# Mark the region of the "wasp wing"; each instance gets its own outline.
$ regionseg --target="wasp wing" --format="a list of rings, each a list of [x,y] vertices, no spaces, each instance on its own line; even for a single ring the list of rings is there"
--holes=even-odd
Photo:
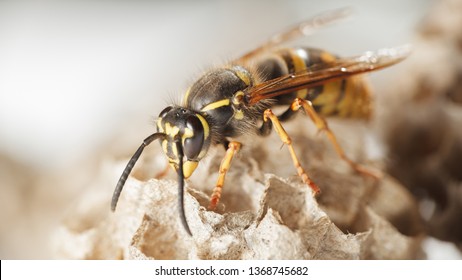
[[[373,52],[367,52],[361,55],[347,58],[341,58],[329,63],[323,63],[314,65],[302,71],[285,75],[259,84],[253,87],[248,88],[245,92],[246,101],[252,105],[264,99],[268,99],[293,92],[302,89],[310,88],[321,85],[334,80],[344,79],[350,76],[381,69],[390,66],[399,62],[406,58],[410,52],[410,46],[402,46],[402,47],[383,49]]]
[[[328,25],[332,24],[349,16],[351,13],[349,8],[344,8],[326,12],[313,17],[294,26],[280,33],[274,35],[266,42],[260,46],[250,51],[239,58],[233,61],[232,64],[242,64],[251,59],[277,46],[289,41],[294,40],[299,37],[307,36],[313,33],[319,29]]]

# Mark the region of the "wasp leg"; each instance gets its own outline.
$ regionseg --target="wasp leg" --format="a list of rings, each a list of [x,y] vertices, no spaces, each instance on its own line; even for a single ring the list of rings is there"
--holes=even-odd
[[[226,152],[225,156],[220,164],[219,175],[216,185],[213,191],[208,209],[214,211],[220,199],[223,186],[226,174],[229,169],[231,165],[231,162],[235,154],[239,151],[241,147],[241,143],[234,141],[228,143],[228,148]]]
[[[262,126],[259,128],[258,133],[261,136],[267,136],[271,132],[272,126],[272,122],[263,122]],[[292,119],[296,112],[289,108],[287,110],[277,117],[280,122],[283,122]]]
[[[333,132],[329,128],[327,123],[315,110],[311,102],[300,98],[296,98],[292,104],[290,108],[294,111],[296,111],[303,107],[305,112],[311,119],[320,131],[325,131],[329,139],[333,145],[336,151],[340,158],[349,164],[353,169],[361,174],[367,175],[377,179],[381,178],[383,175],[380,171],[372,169],[367,168],[353,161],[347,157],[344,151],[338,142]]]
[[[287,145],[295,167],[296,167],[298,174],[301,178],[304,183],[306,184],[313,190],[314,194],[321,192],[319,188],[310,178],[301,165],[295,153],[294,149],[292,145],[292,141],[291,139],[282,126],[279,120],[270,109],[266,109],[263,117],[265,122],[271,121],[276,131],[283,143]]]
[[[261,126],[258,131],[258,134],[261,136],[268,136],[270,133],[272,129],[272,122],[265,122],[267,121],[263,122]]]

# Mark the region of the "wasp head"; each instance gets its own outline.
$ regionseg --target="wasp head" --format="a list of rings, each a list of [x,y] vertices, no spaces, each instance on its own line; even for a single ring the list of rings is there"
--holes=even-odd
[[[205,155],[211,143],[209,126],[205,118],[201,115],[191,110],[185,108],[169,106],[160,113],[157,123],[157,128],[158,132],[147,137],[136,151],[125,168],[116,186],[111,203],[111,209],[115,211],[120,195],[127,179],[137,161],[141,155],[145,147],[155,140],[159,139],[163,149],[169,160],[170,165],[175,169],[178,175],[178,191],[179,209],[181,221],[185,229],[190,236],[191,234],[186,218],[184,206],[184,179],[190,177],[196,168],[199,162]]]
[[[165,138],[161,142],[162,148],[169,160],[170,165],[178,172],[180,168],[180,162],[182,162],[181,170],[182,168],[184,178],[189,178],[196,168],[199,162],[206,154],[210,145],[210,140],[209,125],[203,116],[196,112],[182,107],[169,106],[160,113],[157,123],[157,131],[165,134]],[[176,143],[180,143],[181,149],[178,148]],[[185,156],[185,161],[182,160]]]

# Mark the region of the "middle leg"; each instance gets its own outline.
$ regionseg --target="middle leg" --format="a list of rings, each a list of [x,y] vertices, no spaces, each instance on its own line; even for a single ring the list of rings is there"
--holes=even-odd
[[[276,131],[283,143],[287,145],[294,165],[297,170],[298,174],[301,178],[303,182],[309,186],[312,190],[314,194],[321,192],[319,188],[311,179],[305,171],[301,165],[299,160],[296,155],[294,149],[292,145],[292,140],[282,126],[277,116],[273,113],[271,109],[265,110],[263,118],[265,123],[271,121]]]
[[[214,211],[221,197],[221,194],[224,183],[225,177],[231,165],[231,162],[235,154],[239,151],[241,147],[241,143],[234,141],[230,141],[225,156],[220,164],[219,175],[216,185],[213,191],[208,209]]]

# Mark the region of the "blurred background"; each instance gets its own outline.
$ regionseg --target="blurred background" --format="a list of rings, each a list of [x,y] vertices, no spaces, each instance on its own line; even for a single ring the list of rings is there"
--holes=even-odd
[[[322,12],[349,6],[354,11],[351,18],[293,43],[321,48],[343,55],[354,55],[370,50],[413,43],[419,26],[438,1],[423,0],[349,1],[155,1],[17,1],[0,0],[0,259],[31,258],[54,258],[49,243],[51,234],[70,206],[88,189],[99,186],[92,183],[101,171],[101,161],[128,157],[146,136],[154,130],[152,121],[166,104],[179,99],[187,86],[205,70],[233,58],[258,45],[277,31]],[[387,87],[398,68],[407,67],[403,64],[371,75],[374,88]],[[448,246],[446,258],[460,258],[458,251]],[[103,189],[111,189],[118,178],[113,178]]]

